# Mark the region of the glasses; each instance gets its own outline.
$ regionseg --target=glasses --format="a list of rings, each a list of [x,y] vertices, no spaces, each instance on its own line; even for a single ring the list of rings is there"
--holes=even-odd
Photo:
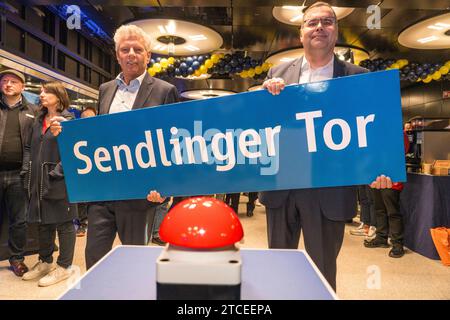
[[[309,28],[314,28],[318,26],[319,22],[320,22],[323,27],[328,27],[333,25],[336,23],[336,19],[333,17],[325,17],[321,18],[317,18],[309,19],[304,21],[304,25]]]

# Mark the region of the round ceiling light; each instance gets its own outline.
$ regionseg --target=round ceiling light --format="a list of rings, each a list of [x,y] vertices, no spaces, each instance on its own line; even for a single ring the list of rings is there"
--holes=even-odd
[[[194,100],[208,99],[210,98],[226,96],[231,95],[236,93],[237,92],[227,90],[215,89],[198,89],[194,90],[188,90],[181,93],[181,96],[184,98]]]
[[[406,47],[417,49],[446,49],[450,48],[450,13],[446,13],[418,22],[402,31],[398,36],[398,40],[400,44]]]
[[[292,61],[304,55],[304,48],[293,48],[276,52],[268,57],[265,61],[274,65],[278,65],[282,63]],[[359,64],[360,61],[370,58],[369,57],[368,53],[362,49],[353,47],[336,46],[334,51],[337,56],[342,60],[348,61],[353,53],[353,59],[355,64]]]
[[[293,25],[300,26],[302,22],[304,10],[308,7],[306,6],[275,6],[272,11],[273,16],[279,21],[283,23]],[[336,14],[338,20],[339,20],[347,16],[353,12],[354,8],[336,7],[332,7]]]
[[[223,40],[220,34],[208,27],[198,24],[181,20],[167,19],[144,19],[135,21],[130,23],[143,29],[151,37],[151,51],[158,54],[182,56],[195,55],[207,53],[220,48],[223,44]]]

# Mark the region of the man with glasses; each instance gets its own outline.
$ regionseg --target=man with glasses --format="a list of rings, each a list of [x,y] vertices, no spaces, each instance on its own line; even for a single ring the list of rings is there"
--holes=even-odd
[[[281,248],[298,249],[300,234],[302,230],[306,250],[312,259],[334,290],[336,290],[336,261],[343,241],[345,222],[354,217],[356,210],[356,187],[335,187],[331,188],[301,189],[263,192],[260,195],[260,202],[266,206],[268,230],[268,240],[270,248]],[[367,72],[365,69],[340,60],[334,55],[334,49],[338,36],[338,28],[336,15],[331,6],[324,2],[317,2],[305,10],[300,31],[300,39],[304,48],[304,56],[293,61],[282,64],[271,69],[268,74],[268,78],[263,85],[270,93],[278,96],[286,84],[298,84],[321,81],[344,76]]]

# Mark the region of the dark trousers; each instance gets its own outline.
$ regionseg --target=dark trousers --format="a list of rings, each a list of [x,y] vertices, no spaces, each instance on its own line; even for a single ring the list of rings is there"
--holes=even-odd
[[[247,212],[249,211],[253,211],[255,208],[255,201],[257,200],[258,196],[258,192],[249,192],[248,194],[249,200],[247,204]]]
[[[369,185],[359,185],[358,188],[358,194],[361,210],[361,215],[360,217],[362,222],[367,225],[376,227],[376,215],[373,197],[372,190]]]
[[[75,228],[72,221],[68,221],[60,224],[39,224],[39,259],[44,262],[48,263],[52,263],[56,232],[58,233],[59,245],[59,255],[56,263],[63,268],[67,268],[71,266],[73,262],[74,251],[75,247],[76,235]]]
[[[147,245],[151,236],[152,226],[156,207],[135,208],[131,205],[127,207],[127,204],[132,204],[134,200],[127,201],[116,201],[91,204],[88,207],[88,213],[89,225],[87,233],[87,241],[85,253],[86,263],[87,270],[91,267],[111,250],[117,233],[122,244],[127,245]]]
[[[377,237],[387,241],[388,237],[391,236],[391,243],[394,245],[403,245],[403,235],[404,229],[403,222],[403,218],[400,212],[400,203],[399,199],[400,195],[400,191],[392,189],[373,189],[374,200],[377,222],[377,226],[376,235]]]
[[[240,197],[240,193],[233,193],[229,194],[226,194],[225,203],[226,203],[234,210],[236,214],[238,214],[238,210]]]
[[[88,204],[86,203],[79,203],[77,207],[78,207],[78,219],[79,225],[83,226],[87,226],[88,221],[87,220],[87,212]]]
[[[26,222],[26,207],[28,203],[27,197],[24,189],[22,180],[19,174],[20,170],[9,170],[7,171],[0,171],[0,207],[5,208],[8,216],[9,224],[9,239],[8,241],[10,253],[10,261],[23,261],[26,242],[27,223]]]
[[[320,208],[318,201],[312,201],[308,197],[308,193],[301,190],[296,190],[291,192],[286,202],[282,207],[276,208],[266,208],[269,248],[274,248],[297,249],[302,230],[306,250],[309,255],[330,285],[336,291],[336,261],[343,241],[345,225],[345,221],[333,221],[326,218]]]

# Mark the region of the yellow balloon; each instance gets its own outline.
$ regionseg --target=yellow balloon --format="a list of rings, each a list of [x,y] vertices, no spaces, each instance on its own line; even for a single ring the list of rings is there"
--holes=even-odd
[[[213,61],[211,59],[207,59],[204,64],[206,67],[207,68],[211,68],[213,65]]]
[[[433,78],[431,79],[438,80],[441,78],[441,73],[438,71],[437,71],[433,73],[431,77]]]
[[[194,75],[197,77],[201,76],[201,72],[198,68],[196,71],[195,69]]]
[[[255,73],[259,75],[259,73],[260,75],[263,71],[261,66],[257,66],[256,68],[255,66]]]
[[[428,83],[432,81],[432,78],[429,74],[423,81],[424,83]]]
[[[448,61],[443,65],[450,69],[450,60]]]
[[[448,72],[449,74],[450,68],[444,65],[445,66],[442,66],[439,70],[439,71],[442,75],[446,75]]]
[[[170,57],[167,59],[169,64],[171,65],[174,64],[175,60],[175,58],[174,57]]]
[[[165,58],[164,58],[160,60],[160,63],[161,67],[165,69],[166,67],[167,69],[168,64],[168,60]]]
[[[270,64],[265,62],[265,63],[262,64],[262,68],[263,72],[265,72],[269,70],[270,68]]]
[[[220,53],[219,56],[220,59],[224,58],[224,54],[222,53]]]
[[[248,72],[244,70],[244,71],[241,72],[240,75],[242,78],[247,78],[248,76]]]
[[[156,73],[160,72],[162,68],[160,64],[159,63],[155,63],[152,68],[153,68],[153,69]]]
[[[218,62],[220,59],[218,55],[216,54],[211,55],[211,59],[210,57],[211,60],[214,64]]]
[[[247,73],[249,77],[254,77],[255,73],[255,71],[252,67],[251,69],[249,69],[248,68]]]
[[[390,68],[391,69],[400,69],[400,68],[399,64],[395,63],[391,65]]]
[[[148,71],[149,75],[153,77],[154,75],[155,77],[156,72],[152,69],[154,68],[150,68],[146,71]]]
[[[199,69],[200,73],[202,74],[206,74],[208,70],[208,69],[205,65],[201,65]]]

